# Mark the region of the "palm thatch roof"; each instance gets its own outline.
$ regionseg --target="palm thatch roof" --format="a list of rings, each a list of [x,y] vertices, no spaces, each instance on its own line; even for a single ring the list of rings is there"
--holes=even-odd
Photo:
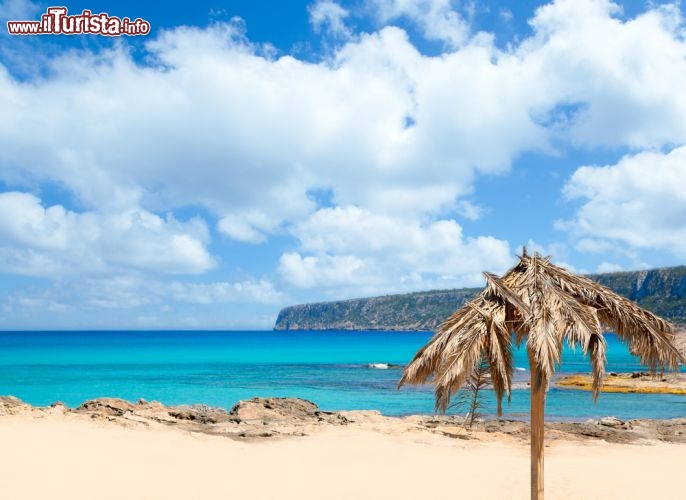
[[[524,339],[531,363],[537,366],[535,386],[547,385],[561,359],[562,346],[565,339],[571,347],[579,347],[589,356],[592,367],[594,399],[598,397],[605,376],[606,346],[602,331],[614,331],[651,371],[674,369],[685,362],[674,345],[674,335],[672,325],[636,304],[586,277],[573,274],[561,267],[551,264],[550,257],[528,256],[525,249],[520,261],[501,278],[485,272],[486,287],[472,300],[442,323],[433,337],[417,354],[405,369],[399,385],[424,383],[430,380],[435,386],[437,410],[445,411],[450,401],[474,369],[482,354],[489,360],[493,386],[497,396],[500,415],[503,395],[510,397],[513,372],[513,340],[519,346]]]

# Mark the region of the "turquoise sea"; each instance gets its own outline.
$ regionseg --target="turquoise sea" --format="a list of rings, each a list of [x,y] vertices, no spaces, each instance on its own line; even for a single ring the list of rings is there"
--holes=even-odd
[[[386,415],[432,414],[434,401],[431,386],[395,388],[403,368],[374,369],[368,365],[375,363],[405,365],[432,334],[425,332],[393,332],[153,331],[121,331],[33,332],[0,332],[0,395],[13,395],[33,405],[48,405],[58,400],[75,407],[88,399],[105,396],[135,401],[141,398],[171,404],[205,404],[229,409],[237,400],[255,397],[282,396],[307,398],[326,410],[375,409]],[[686,417],[686,396],[664,395],[601,394],[598,404],[594,404],[590,392],[553,389],[549,391],[546,413],[547,418],[580,420],[610,415],[622,418],[663,418]],[[510,406],[504,406],[506,417],[527,418],[529,402],[527,354],[522,350],[516,353],[516,382]],[[608,371],[627,372],[642,370],[641,365],[611,333],[608,339]],[[560,373],[586,372],[590,366],[581,353],[565,349]],[[495,413],[495,403],[491,391],[487,391],[483,413]]]

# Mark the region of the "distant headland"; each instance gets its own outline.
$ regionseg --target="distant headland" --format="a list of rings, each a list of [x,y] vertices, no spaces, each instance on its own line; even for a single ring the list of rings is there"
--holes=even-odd
[[[386,330],[409,331],[433,331],[445,319],[474,296],[480,289],[476,287],[450,290],[440,290],[327,302],[304,304],[287,307],[281,310],[276,321],[274,330]],[[637,302],[643,307],[681,326],[686,325],[686,266],[637,271],[594,274],[588,277]]]

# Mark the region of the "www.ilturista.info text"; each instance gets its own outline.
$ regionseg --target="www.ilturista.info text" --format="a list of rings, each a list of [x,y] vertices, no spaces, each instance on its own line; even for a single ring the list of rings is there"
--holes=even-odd
[[[150,31],[150,23],[139,18],[133,21],[126,17],[122,19],[116,17],[112,17],[105,13],[93,14],[88,10],[84,10],[78,15],[68,15],[67,7],[49,7],[41,17],[41,21],[7,21],[8,32],[13,35],[37,35],[60,34],[74,35],[79,34],[88,34],[112,36],[130,35],[128,36],[147,35]]]

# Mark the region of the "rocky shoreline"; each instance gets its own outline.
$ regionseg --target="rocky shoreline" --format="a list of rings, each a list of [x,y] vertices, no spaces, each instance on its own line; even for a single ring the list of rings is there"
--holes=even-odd
[[[668,394],[686,395],[686,373],[672,373],[654,374],[647,372],[636,372],[632,373],[610,373],[605,380],[602,388],[602,392],[625,393]],[[555,381],[556,387],[592,391],[592,377],[587,374],[576,374],[562,377]]]
[[[58,402],[48,407],[33,407],[14,397],[0,397],[0,426],[5,416],[26,415],[39,419],[52,415],[72,419],[84,419],[128,427],[157,427],[172,428],[187,432],[223,436],[237,440],[262,440],[268,438],[306,436],[331,427],[346,426],[387,434],[430,433],[465,440],[512,440],[526,442],[529,437],[529,422],[504,419],[479,420],[470,431],[464,428],[462,417],[418,415],[403,417],[386,417],[375,411],[349,411],[333,412],[323,411],[310,401],[294,398],[256,398],[239,402],[230,410],[199,405],[166,406],[160,403],[141,400],[135,403],[113,398],[102,398],[88,401],[73,410]],[[599,420],[588,420],[584,422],[546,422],[546,441],[560,440],[577,441],[598,439],[613,443],[626,443],[643,444],[653,442],[686,443],[686,418],[669,420],[653,420],[645,419],[622,421],[614,417],[606,417]]]

